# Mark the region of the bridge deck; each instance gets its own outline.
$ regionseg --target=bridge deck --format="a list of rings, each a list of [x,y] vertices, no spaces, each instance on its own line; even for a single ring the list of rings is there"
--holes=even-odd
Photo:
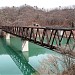
[[[62,54],[65,54],[70,56],[75,57],[75,51],[74,53],[75,47],[74,49],[75,43],[75,28],[60,27],[32,27],[28,26],[30,27],[25,26],[27,27],[23,27],[9,26],[4,26],[3,25],[2,30],[13,35],[20,37],[25,40],[29,40],[29,41],[44,47],[52,50],[58,52]],[[64,38],[65,39],[66,39],[64,44],[63,42]],[[67,45],[68,47],[67,51],[66,49],[65,49]],[[63,47],[64,45],[65,47],[65,48]]]

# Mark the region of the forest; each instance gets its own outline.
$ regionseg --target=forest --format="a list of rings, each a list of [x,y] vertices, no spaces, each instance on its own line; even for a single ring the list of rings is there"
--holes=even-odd
[[[75,23],[75,6],[74,5],[70,7],[65,7],[63,8],[61,7],[50,10],[45,10],[47,9],[41,8],[41,9],[36,6],[33,7],[25,4],[25,5],[18,7],[12,6],[14,7],[4,7],[0,8],[0,26],[4,26],[8,25],[13,26],[31,26],[35,23],[39,24],[41,26],[46,26],[59,25],[70,26]]]

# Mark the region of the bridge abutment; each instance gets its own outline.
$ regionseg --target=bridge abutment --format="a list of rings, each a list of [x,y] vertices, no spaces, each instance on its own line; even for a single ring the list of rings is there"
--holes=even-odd
[[[3,32],[1,28],[0,31],[0,37],[3,37]]]

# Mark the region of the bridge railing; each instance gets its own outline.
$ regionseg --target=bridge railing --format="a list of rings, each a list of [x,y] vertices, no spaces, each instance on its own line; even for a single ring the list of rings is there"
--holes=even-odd
[[[75,48],[74,49],[75,43],[75,28],[70,28],[60,27],[62,28],[58,27],[30,27],[26,26],[28,27],[24,27],[10,26],[4,26],[3,25],[2,30],[8,33],[12,34],[16,36],[18,36],[26,40],[28,40],[34,43],[38,44],[42,46],[56,51],[64,54],[65,53],[69,53],[70,52],[70,54],[74,54],[70,51],[72,51],[74,52]]]

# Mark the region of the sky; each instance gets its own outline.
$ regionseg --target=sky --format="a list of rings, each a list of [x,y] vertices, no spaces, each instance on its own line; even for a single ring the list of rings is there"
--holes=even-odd
[[[19,6],[17,7],[21,6],[25,4],[32,6],[36,6],[40,8],[50,9],[51,8],[55,8],[61,6],[61,7],[66,6],[68,6],[75,5],[75,0],[0,0],[0,7],[5,7],[6,6],[10,7],[15,6]]]

